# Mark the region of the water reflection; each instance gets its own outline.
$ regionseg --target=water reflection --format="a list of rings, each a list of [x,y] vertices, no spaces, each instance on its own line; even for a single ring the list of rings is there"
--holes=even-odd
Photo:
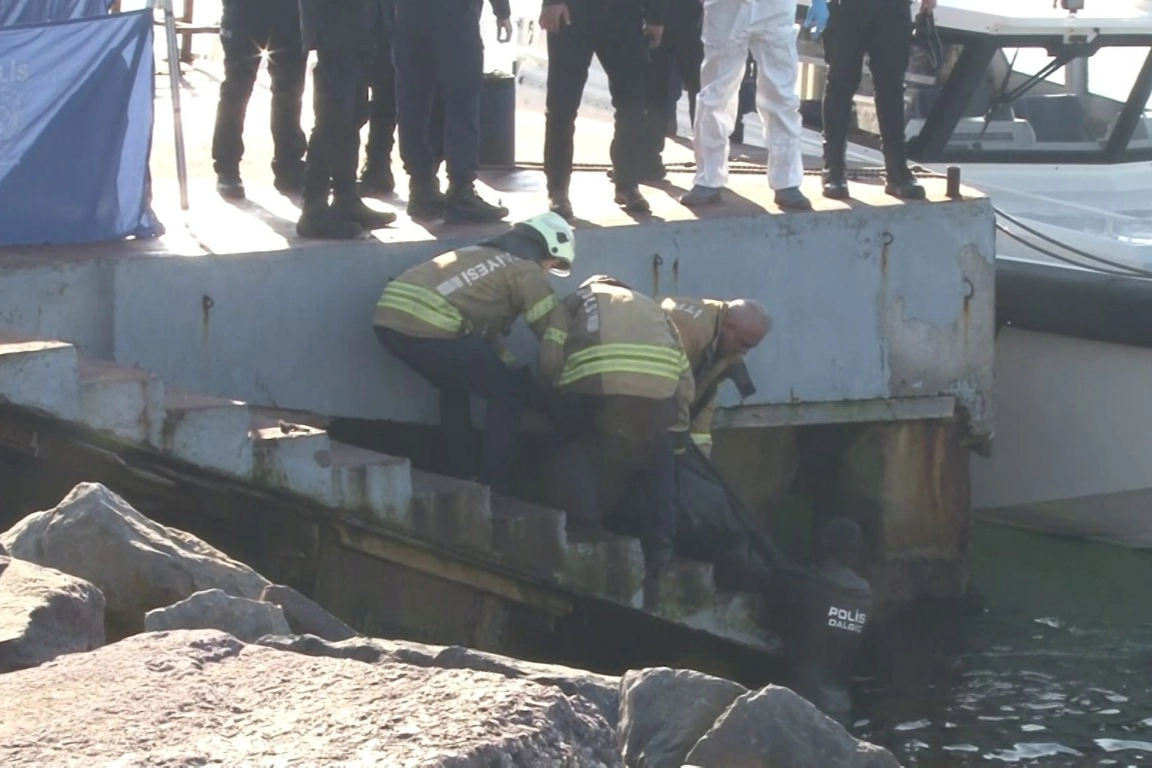
[[[1152,554],[1035,535],[979,524],[974,535],[973,579],[985,603],[975,612],[958,605],[926,610],[877,644],[883,647],[868,660],[868,677],[858,679],[855,734],[889,747],[906,767],[949,768],[996,764],[1063,766],[1152,764],[1152,692],[1147,681],[1152,653],[1152,602]]]

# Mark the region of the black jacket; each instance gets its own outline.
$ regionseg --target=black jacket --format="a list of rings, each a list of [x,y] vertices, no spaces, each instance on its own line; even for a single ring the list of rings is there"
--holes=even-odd
[[[302,38],[304,50],[315,50],[322,40],[326,43],[343,48],[360,49],[370,53],[385,35],[390,24],[392,0],[299,0]]]

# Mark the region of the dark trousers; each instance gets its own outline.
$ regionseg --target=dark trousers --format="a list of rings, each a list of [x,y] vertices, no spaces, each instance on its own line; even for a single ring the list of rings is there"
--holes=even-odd
[[[675,422],[675,402],[622,396],[561,395],[548,407],[556,432],[557,447],[549,476],[551,501],[557,508],[565,511],[573,521],[586,526],[609,526],[627,533],[639,532],[646,559],[659,552],[670,553],[675,532],[675,461],[672,439],[667,430],[669,412]],[[617,509],[623,499],[636,500],[621,510]]]
[[[573,165],[575,123],[593,54],[598,58],[607,76],[615,115],[615,130],[610,149],[614,181],[621,186],[636,184],[641,176],[645,141],[645,71],[647,67],[647,44],[644,37],[640,3],[623,0],[573,0],[568,5],[572,22],[547,38],[548,60],[544,165],[549,190],[567,191]]]
[[[499,493],[508,494],[511,489],[511,472],[519,437],[520,418],[529,393],[530,375],[526,368],[511,368],[502,361],[493,345],[481,337],[467,336],[450,339],[430,339],[411,336],[377,326],[375,330],[380,341],[385,348],[439,389],[442,433],[445,440],[444,455],[451,472],[458,477],[466,479],[476,477],[474,454],[472,450],[470,395],[474,394],[488,401],[484,425],[479,474],[480,481]]]
[[[699,0],[671,0],[666,14],[663,40],[660,46],[651,52],[645,81],[647,118],[645,132],[645,164],[657,165],[664,148],[668,125],[675,115],[679,89],[672,86],[675,78],[692,99],[700,91],[700,71],[703,59],[703,46],[701,35],[702,6]]]
[[[829,67],[823,105],[825,167],[834,172],[843,172],[853,97],[861,81],[863,58],[867,53],[875,90],[875,99],[886,166],[889,172],[900,172],[906,170],[904,102],[904,75],[910,59],[912,24],[908,0],[841,0],[829,4],[830,19],[823,35],[825,60]]]
[[[390,163],[397,123],[397,99],[396,72],[393,60],[394,15],[394,0],[388,0],[385,7],[386,21],[385,30],[375,56],[371,76],[371,93],[368,124],[369,128],[365,151],[368,164],[379,167],[387,167]],[[443,161],[444,103],[438,89],[433,101],[429,133],[429,140],[437,167]]]
[[[479,119],[480,95],[483,78],[483,47],[479,27],[481,0],[396,0],[396,30],[393,45],[397,94],[400,152],[404,167],[414,184],[430,184],[439,163],[430,137],[434,105],[438,91],[444,101],[442,148],[451,187],[469,187],[475,181],[479,162]]]
[[[360,140],[358,132],[368,118],[368,77],[373,51],[362,30],[356,27],[363,19],[355,11],[353,3],[333,3],[334,13],[316,45],[316,64],[313,71],[314,108],[315,120],[308,147],[304,194],[304,205],[326,205],[330,189],[335,200],[347,200],[357,197],[356,174]]]
[[[243,130],[247,108],[260,65],[260,51],[266,48],[269,52],[268,65],[272,88],[271,129],[274,145],[273,172],[278,176],[300,174],[307,141],[301,128],[302,97],[305,83],[306,56],[302,49],[299,10],[296,0],[224,0],[221,33],[225,73],[221,85],[213,138],[212,155],[216,173],[237,173],[244,151]]]

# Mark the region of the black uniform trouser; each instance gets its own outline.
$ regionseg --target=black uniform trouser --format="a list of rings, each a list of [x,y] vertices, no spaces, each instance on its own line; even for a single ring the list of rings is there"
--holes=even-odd
[[[463,479],[476,477],[472,446],[470,395],[474,394],[488,401],[483,433],[479,475],[480,481],[499,493],[508,494],[511,489],[511,471],[519,437],[520,418],[528,397],[531,380],[527,368],[512,368],[505,364],[492,344],[477,335],[447,339],[435,339],[415,337],[378,326],[374,330],[385,348],[439,389],[442,433],[445,440],[444,455],[451,472]]]
[[[647,117],[645,132],[645,163],[655,165],[664,149],[668,124],[675,112],[677,98],[676,89],[671,87],[674,73],[679,75],[679,81],[691,96],[700,92],[700,74],[703,58],[703,46],[701,34],[702,6],[699,0],[671,0],[666,13],[663,39],[661,45],[650,53],[645,85]]]
[[[395,65],[400,151],[405,170],[413,181],[419,184],[432,182],[439,162],[430,137],[434,105],[438,91],[444,102],[442,149],[451,186],[466,187],[475,182],[479,161],[479,122],[480,96],[483,79],[483,45],[480,33],[481,0],[396,0],[396,22],[392,53]]]
[[[386,0],[384,32],[375,56],[371,76],[371,93],[369,113],[369,130],[365,150],[368,163],[381,167],[387,167],[390,163],[397,123],[397,93],[395,65],[393,61],[393,51],[395,0]],[[437,166],[444,160],[443,145],[444,103],[438,89],[433,104],[429,134],[429,139]]]
[[[334,200],[351,199],[357,196],[356,175],[360,139],[358,134],[368,117],[368,76],[373,54],[370,38],[358,27],[364,17],[354,9],[355,2],[333,3],[334,13],[317,44],[313,80],[315,120],[308,146],[303,199],[306,205],[325,205],[331,189]]]
[[[860,84],[864,55],[868,55],[875,91],[875,100],[887,170],[891,173],[905,170],[904,76],[910,59],[912,28],[909,0],[838,0],[829,4],[830,18],[823,35],[825,60],[829,67],[823,103],[823,118],[826,168],[838,172],[843,171],[853,96]]]
[[[624,496],[638,500],[625,511],[627,528],[638,528],[646,558],[659,551],[670,553],[675,532],[675,462],[672,438],[667,429],[669,412],[675,421],[676,405],[674,401],[658,401],[640,397],[568,394],[558,396],[549,408],[558,441],[557,452],[549,478],[553,503],[581,525],[602,526]],[[614,424],[622,425],[620,431],[609,431]]]
[[[593,54],[598,58],[607,76],[615,115],[615,130],[610,149],[614,181],[620,186],[636,184],[641,176],[645,141],[645,71],[647,67],[647,44],[644,37],[641,4],[635,0],[572,0],[569,4],[571,23],[556,33],[548,33],[548,61],[544,165],[549,190],[566,191],[571,177],[574,151],[575,123]]]
[[[302,49],[299,10],[296,0],[224,0],[220,35],[224,54],[224,78],[221,84],[213,138],[212,153],[216,173],[236,173],[244,153],[243,130],[247,107],[256,79],[261,59],[260,50],[267,48],[272,93],[271,112],[271,129],[274,145],[273,171],[277,176],[298,174],[302,167],[306,143],[301,127],[302,97],[305,83],[306,55]]]

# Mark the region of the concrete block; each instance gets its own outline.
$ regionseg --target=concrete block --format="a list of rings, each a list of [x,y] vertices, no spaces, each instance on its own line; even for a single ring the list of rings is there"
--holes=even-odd
[[[642,592],[644,568],[643,554],[639,540],[594,529],[569,529],[565,562],[560,574],[560,583],[580,592],[597,595],[638,608],[642,606]]]
[[[490,491],[485,485],[414,470],[412,474],[413,500],[411,509],[413,530],[416,534],[444,545],[457,546],[489,552],[492,550],[492,519]]]
[[[141,369],[121,366],[104,361],[81,359],[79,363],[79,376],[82,420],[90,427],[130,442],[157,447],[161,447],[164,416],[164,383],[159,377]]]
[[[336,507],[338,498],[331,455],[331,442],[326,432],[310,427],[282,422],[269,426],[265,420],[256,419],[252,421],[251,432],[253,456],[253,478],[259,483],[294,493],[319,502],[327,506]]]
[[[712,564],[687,560],[675,559],[662,570],[660,581],[660,599],[654,612],[668,618],[679,618],[712,605],[715,598],[715,588]]]
[[[340,508],[361,513],[367,518],[381,522],[411,527],[410,511],[412,495],[411,467],[408,459],[381,454],[332,441],[330,451],[337,503]]]
[[[77,353],[74,346],[61,341],[0,341],[0,400],[68,421],[78,421],[81,413],[80,402]]]
[[[165,418],[161,436],[161,449],[176,458],[205,468],[240,477],[248,478],[252,476],[253,466],[252,442],[249,436],[249,414],[247,405],[242,402],[212,397],[167,387],[164,397]]]
[[[557,573],[563,566],[567,549],[566,513],[526,503],[515,499],[492,495],[493,543],[495,550],[512,563],[536,572]]]
[[[767,652],[774,652],[780,649],[782,640],[764,627],[765,611],[762,598],[758,595],[750,593],[720,592],[715,595],[710,604],[691,614],[679,618],[680,623]]]

